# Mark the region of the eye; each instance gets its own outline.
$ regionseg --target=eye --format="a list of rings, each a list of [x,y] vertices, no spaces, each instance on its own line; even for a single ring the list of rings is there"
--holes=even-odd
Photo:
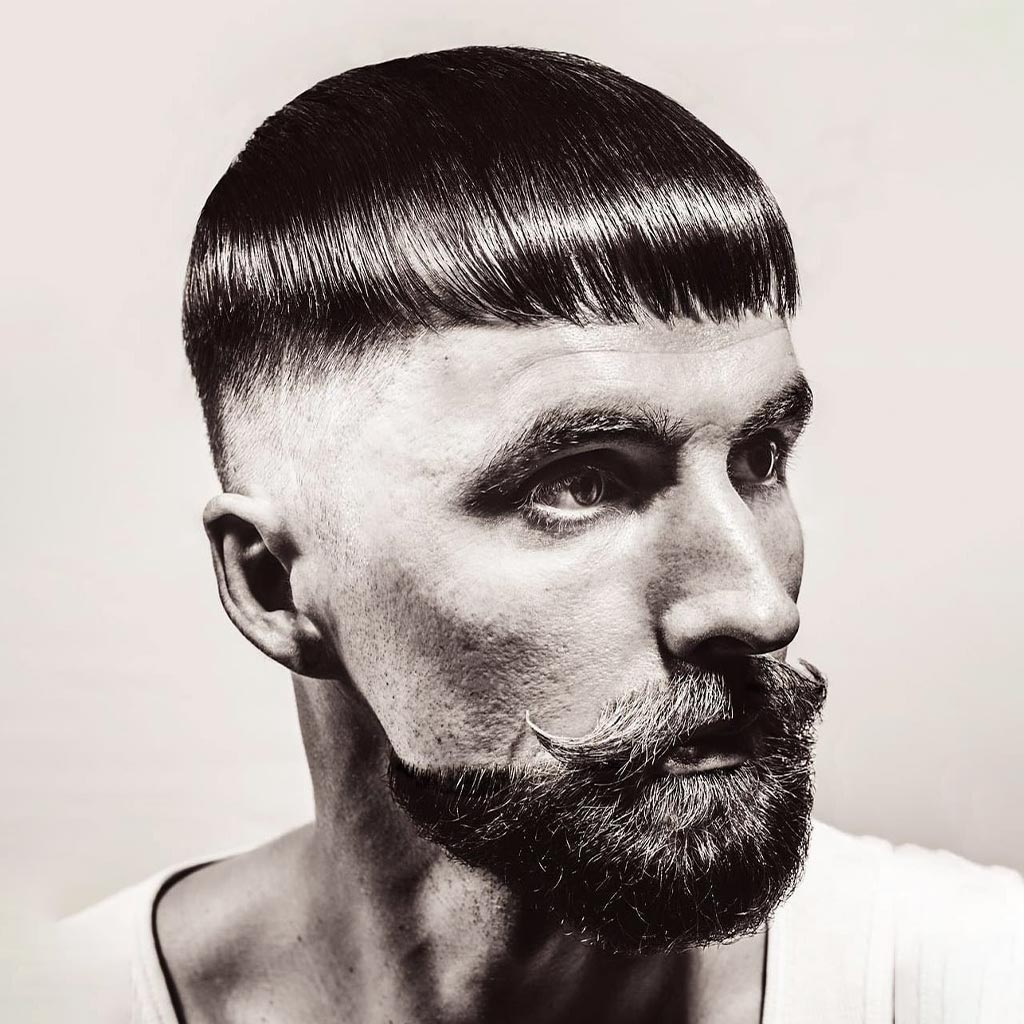
[[[625,493],[625,486],[606,469],[594,466],[584,466],[558,478],[541,482],[531,491],[528,500],[529,504],[562,513],[588,512],[611,502],[620,501]]]
[[[729,459],[729,471],[734,482],[742,484],[753,484],[766,483],[781,477],[785,452],[777,438],[767,435],[763,435],[744,443],[732,452]]]
[[[549,464],[530,478],[518,493],[514,509],[531,526],[556,534],[572,534],[615,515],[641,511],[656,494],[675,480],[675,461],[672,455],[650,446],[623,442],[614,448],[593,449],[575,453]]]

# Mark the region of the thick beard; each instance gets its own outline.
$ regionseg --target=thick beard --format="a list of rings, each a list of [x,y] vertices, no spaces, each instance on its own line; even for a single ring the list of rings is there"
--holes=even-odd
[[[555,738],[531,725],[554,762],[543,766],[498,765],[437,770],[411,767],[393,756],[390,771],[391,793],[424,835],[464,863],[493,873],[525,902],[527,909],[606,949],[628,953],[672,951],[726,941],[759,929],[796,885],[807,850],[813,799],[812,734],[825,697],[825,678],[805,662],[803,672],[770,658],[736,659],[708,671],[687,666],[670,682],[642,687],[605,708],[593,733],[581,738]],[[735,767],[685,775],[667,774],[658,764],[695,730],[731,716],[752,720],[749,757]]]

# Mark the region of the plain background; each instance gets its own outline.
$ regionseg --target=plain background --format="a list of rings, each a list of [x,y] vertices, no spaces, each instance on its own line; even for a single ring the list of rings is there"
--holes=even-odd
[[[778,195],[795,237],[806,299],[794,335],[819,400],[817,416],[792,472],[808,540],[803,629],[794,649],[828,672],[833,686],[820,741],[818,815],[846,829],[951,849],[976,860],[1024,868],[1024,775],[1019,766],[1024,700],[1018,650],[1022,606],[1020,411],[1021,25],[1012,0],[1001,3],[766,3],[376,3],[183,0],[174,4],[20,5],[20,31],[8,32],[4,74],[3,415],[3,711],[0,717],[0,874],[13,886],[5,907],[33,917],[67,912],[175,861],[258,841],[305,819],[312,809],[287,676],[237,636],[219,608],[199,512],[216,487],[178,333],[180,287],[193,224],[208,191],[261,119],[317,80],[357,64],[467,43],[515,43],[576,51],[610,64],[676,97],[747,156]]]

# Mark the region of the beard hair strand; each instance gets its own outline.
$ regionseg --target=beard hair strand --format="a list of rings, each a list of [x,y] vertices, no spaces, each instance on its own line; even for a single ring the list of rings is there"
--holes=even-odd
[[[558,737],[529,724],[551,757],[546,765],[495,765],[438,769],[412,767],[393,755],[388,776],[392,794],[424,835],[462,862],[493,873],[534,912],[605,948],[631,954],[676,950],[727,941],[760,929],[796,884],[806,855],[813,798],[812,734],[826,694],[825,677],[805,662],[802,671],[769,658],[753,657],[724,662],[716,672],[684,665],[670,683],[659,682],[638,688],[604,708],[593,731],[584,737]],[[686,775],[665,774],[657,764],[694,731],[735,714],[749,716],[754,725],[751,756],[735,767]]]

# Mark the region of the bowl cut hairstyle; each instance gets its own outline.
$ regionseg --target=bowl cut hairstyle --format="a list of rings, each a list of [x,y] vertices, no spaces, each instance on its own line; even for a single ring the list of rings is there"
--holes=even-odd
[[[469,47],[408,57],[344,72],[310,88],[262,123],[216,185],[201,212],[187,268],[182,328],[219,472],[224,473],[224,406],[289,373],[301,373],[418,334],[467,324],[634,323],[646,316],[718,320],[771,310],[785,319],[796,310],[799,288],[791,237],[777,203],[751,166],[691,113],[661,93],[599,63],[569,54],[514,47]]]

